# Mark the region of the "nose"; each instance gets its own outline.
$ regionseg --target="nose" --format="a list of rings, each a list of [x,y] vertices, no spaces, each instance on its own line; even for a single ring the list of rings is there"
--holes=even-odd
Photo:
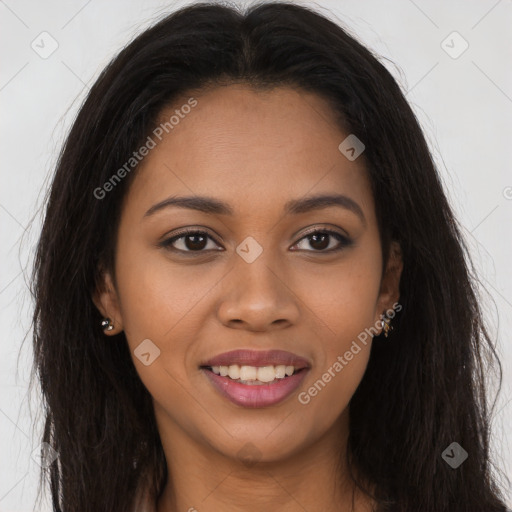
[[[284,272],[280,269],[280,265],[270,261],[266,256],[266,250],[251,264],[236,256],[234,267],[222,281],[222,293],[217,313],[219,320],[228,327],[258,332],[284,328],[296,324],[300,316],[299,299],[293,291],[293,284],[289,282]]]

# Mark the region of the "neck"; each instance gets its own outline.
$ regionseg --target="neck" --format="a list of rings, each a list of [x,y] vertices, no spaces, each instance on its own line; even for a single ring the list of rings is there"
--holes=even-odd
[[[277,460],[266,457],[259,460],[255,455],[253,460],[228,457],[216,450],[193,441],[187,436],[180,436],[178,431],[162,436],[168,468],[169,479],[157,504],[157,512],[212,512],[220,510],[227,512],[239,511],[254,512],[279,507],[280,512],[303,512],[307,510],[321,510],[325,512],[366,512],[371,510],[369,500],[356,490],[355,485],[349,477],[345,454],[348,435],[348,411],[339,418],[330,430],[312,444],[301,448],[298,452]],[[251,448],[247,445],[247,455],[251,455]]]

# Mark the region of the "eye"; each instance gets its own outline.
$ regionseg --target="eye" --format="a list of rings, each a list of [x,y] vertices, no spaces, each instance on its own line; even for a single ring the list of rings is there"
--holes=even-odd
[[[312,231],[302,238],[294,247],[298,246],[303,241],[313,248],[312,250],[304,249],[309,252],[317,252],[330,253],[339,251],[351,245],[352,241],[347,237],[335,231],[327,229],[317,229]],[[331,244],[334,239],[338,241],[338,246],[335,244],[333,248]]]
[[[219,250],[214,247],[208,247],[209,241],[213,241],[216,247],[219,247],[213,239],[207,232],[198,230],[187,230],[167,239],[160,243],[160,246],[178,252],[206,252],[206,250]]]
[[[183,231],[161,242],[160,246],[173,251],[182,253],[205,252],[213,250],[223,250],[209,234],[204,231],[191,229]],[[293,247],[297,247],[302,243],[308,243],[313,250],[299,247],[299,250],[305,250],[309,252],[316,252],[329,253],[339,251],[352,244],[352,241],[347,237],[335,231],[327,229],[317,229],[308,233],[296,243]],[[338,245],[331,246],[334,240],[338,241]],[[208,247],[209,242],[213,242],[213,246]]]

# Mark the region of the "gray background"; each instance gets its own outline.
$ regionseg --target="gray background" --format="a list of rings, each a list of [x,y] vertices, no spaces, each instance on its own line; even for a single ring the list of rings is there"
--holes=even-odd
[[[376,53],[392,61],[383,61],[402,86],[423,127],[457,215],[463,225],[479,274],[492,299],[484,295],[484,304],[504,367],[504,379],[493,424],[493,447],[496,463],[512,478],[511,430],[512,422],[512,342],[512,276],[511,267],[512,175],[510,165],[512,153],[512,49],[511,44],[512,0],[429,1],[423,0],[337,0],[308,2],[346,27]],[[40,207],[59,148],[83,97],[108,60],[129,40],[163,14],[189,2],[175,2],[122,0],[30,1],[0,0],[0,98],[2,113],[0,118],[1,170],[0,207],[0,387],[0,511],[31,511],[37,485],[38,465],[30,456],[38,445],[38,435],[32,431],[32,421],[41,426],[37,393],[29,401],[31,300],[28,289],[30,263],[41,222]],[[45,59],[39,54],[50,49],[53,43],[59,47]],[[21,352],[23,338],[29,334]]]

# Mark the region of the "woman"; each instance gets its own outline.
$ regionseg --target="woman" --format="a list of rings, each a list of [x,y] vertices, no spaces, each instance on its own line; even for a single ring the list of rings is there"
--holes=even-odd
[[[448,203],[420,127],[393,77],[364,47],[334,23],[306,8],[280,2],[250,7],[246,12],[218,5],[198,4],[176,11],[136,38],[109,64],[93,86],[74,123],[59,159],[50,194],[34,270],[35,365],[47,409],[43,440],[58,456],[48,469],[54,511],[258,511],[278,506],[283,511],[505,511],[489,454],[489,414],[485,389],[483,359],[494,354],[482,319],[460,229]]]

